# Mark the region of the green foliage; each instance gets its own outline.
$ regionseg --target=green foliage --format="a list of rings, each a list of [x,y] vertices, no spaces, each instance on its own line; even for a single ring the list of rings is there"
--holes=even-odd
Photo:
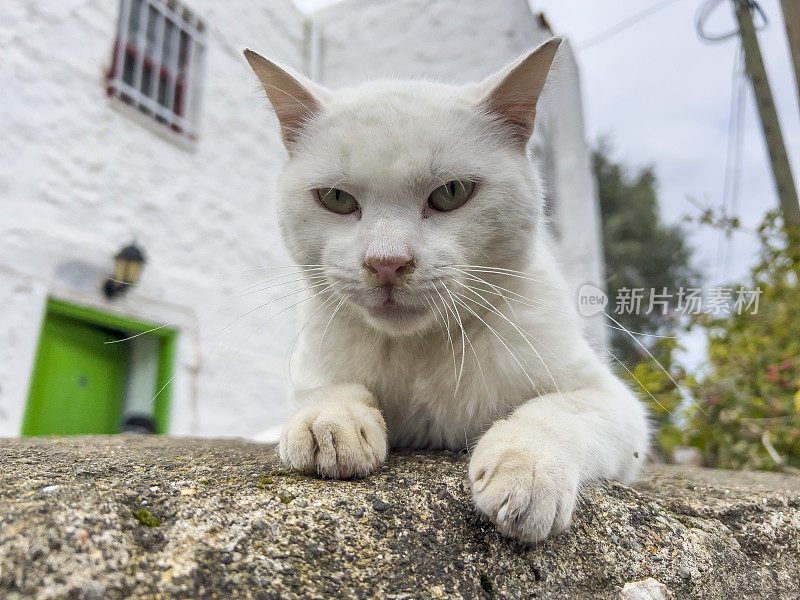
[[[742,287],[761,290],[757,315],[746,311],[718,317],[700,315],[696,324],[706,329],[709,343],[709,371],[702,381],[692,385],[699,405],[688,410],[688,442],[698,448],[707,464],[725,468],[775,469],[785,467],[800,467],[800,231],[784,227],[777,213],[770,213],[758,231],[761,247],[759,261]]]
[[[623,378],[629,379],[631,387],[649,409],[655,432],[653,441],[657,448],[668,456],[674,447],[682,444],[684,440],[683,432],[675,422],[674,417],[683,400],[682,393],[676,382],[683,387],[694,383],[693,379],[687,376],[684,370],[675,364],[674,354],[678,347],[676,338],[659,338],[649,350],[658,362],[647,356],[643,357],[626,373],[622,374]]]
[[[593,168],[597,179],[602,221],[609,307],[611,313],[621,288],[644,288],[646,297],[653,290],[660,292],[665,288],[674,295],[680,288],[697,287],[698,274],[689,266],[690,254],[684,230],[678,226],[668,226],[660,220],[656,176],[652,167],[646,167],[633,174],[622,164],[612,160],[610,146],[602,140],[593,152]],[[673,417],[682,401],[681,392],[672,380],[682,382],[686,373],[675,364],[674,356],[678,347],[675,338],[656,337],[673,335],[682,325],[672,313],[640,310],[638,314],[611,314],[621,325],[632,331],[651,335],[637,335],[638,344],[629,334],[618,329],[611,329],[611,351],[622,364],[618,374],[630,382],[631,387],[649,407],[654,421],[654,440],[656,447],[668,455],[673,447],[683,442],[683,435]],[[640,342],[659,362],[654,361],[642,348]]]
[[[690,251],[686,243],[684,230],[678,226],[667,226],[661,221],[658,208],[657,181],[653,168],[646,167],[631,175],[623,164],[612,161],[609,143],[601,141],[593,152],[593,168],[597,180],[602,220],[605,260],[607,274],[606,284],[611,308],[620,288],[639,288],[661,290],[665,287],[673,293],[681,287],[696,286],[697,274],[689,267]],[[612,315],[629,330],[645,333],[667,335],[677,326],[672,317],[653,310],[649,315],[643,310],[638,314]],[[640,347],[623,331],[612,330],[611,342],[614,355],[629,366],[640,360],[643,354]],[[649,346],[655,338],[641,337],[641,342]]]
[[[657,359],[657,363],[623,331],[612,331],[612,351],[626,366],[621,372],[649,407],[655,423],[655,445],[668,455],[675,446],[687,443],[697,447],[707,465],[728,468],[781,469],[789,467],[800,468],[800,230],[786,228],[777,213],[770,213],[758,231],[761,248],[759,259],[747,280],[731,289],[761,290],[757,315],[748,309],[723,315],[703,314],[695,316],[690,326],[704,328],[708,341],[708,363],[702,374],[687,376],[674,362],[677,343],[673,338],[637,337]],[[608,145],[601,143],[592,155],[597,178],[602,215],[608,293],[612,306],[620,288],[669,289],[697,287],[698,276],[689,265],[690,254],[682,228],[665,226],[658,217],[657,182],[652,168],[645,168],[632,175],[622,165],[611,160]],[[668,313],[640,311],[636,314],[612,315],[629,330],[651,334],[670,335],[684,325]],[[739,227],[737,221],[705,212],[697,222],[726,230]],[[679,424],[673,419],[684,398],[676,382],[693,393],[695,400]]]

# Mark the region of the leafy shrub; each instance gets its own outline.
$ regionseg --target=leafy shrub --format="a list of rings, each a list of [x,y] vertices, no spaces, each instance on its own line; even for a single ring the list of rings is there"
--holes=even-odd
[[[677,339],[669,337],[658,339],[649,350],[656,360],[644,353],[629,371],[624,371],[619,374],[629,381],[631,388],[647,406],[650,413],[653,432],[653,443],[656,451],[661,452],[668,459],[674,447],[684,443],[684,432],[676,421],[677,411],[683,402],[683,394],[676,382],[683,387],[694,382],[687,377],[685,371],[675,363],[674,354],[678,347]]]
[[[742,287],[761,290],[757,314],[746,311],[721,316],[699,315],[695,324],[706,329],[708,340],[708,373],[698,382],[691,382],[698,404],[687,411],[687,441],[698,449],[707,465],[725,468],[777,469],[787,466],[800,468],[800,232],[783,224],[778,213],[770,213],[757,231],[761,246],[758,262]]]

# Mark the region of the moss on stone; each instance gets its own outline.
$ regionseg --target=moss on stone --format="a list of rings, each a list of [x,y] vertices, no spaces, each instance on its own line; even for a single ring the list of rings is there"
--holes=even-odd
[[[481,571],[480,575],[480,579],[481,587],[487,595],[490,600],[495,598],[494,586],[491,580],[487,574]]]
[[[160,520],[156,517],[152,515],[148,509],[143,507],[136,510],[133,514],[136,519],[143,525],[149,527],[158,527],[160,524]]]

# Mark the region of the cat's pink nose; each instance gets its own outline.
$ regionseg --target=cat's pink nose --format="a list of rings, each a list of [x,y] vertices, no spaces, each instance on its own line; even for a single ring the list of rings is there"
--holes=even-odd
[[[413,259],[402,257],[390,257],[386,258],[374,258],[365,260],[365,267],[377,280],[380,285],[395,285],[403,275],[409,274],[413,267]]]

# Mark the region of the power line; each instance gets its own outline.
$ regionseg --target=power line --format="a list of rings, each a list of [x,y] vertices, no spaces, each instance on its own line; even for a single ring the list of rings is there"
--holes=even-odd
[[[678,2],[680,0],[663,0],[635,14],[634,14],[601,32],[592,36],[583,42],[577,45],[579,51],[585,50],[601,43],[628,29],[643,20]]]
[[[771,89],[753,18],[752,12],[757,9],[761,12],[754,0],[734,0],[734,8],[745,58],[745,65],[756,102],[768,153],[773,180],[785,222],[791,225],[800,225],[800,206],[796,187]]]
[[[720,279],[724,279],[728,271],[732,245],[732,236],[739,209],[739,186],[741,169],[742,145],[745,111],[744,107],[746,83],[743,52],[740,44],[736,49],[731,80],[731,100],[728,127],[728,133],[724,179],[721,203],[721,214],[722,222],[728,225],[719,231],[719,240],[717,254],[717,269],[720,273]]]
[[[753,12],[757,12],[766,25],[766,15],[756,0],[732,0],[739,36],[745,59],[745,69],[753,91],[769,158],[770,167],[784,220],[790,225],[800,225],[800,206],[798,202],[798,195],[788,158],[781,128],[758,39],[757,30],[753,18]],[[704,31],[705,20],[723,0],[707,0],[698,12],[696,22],[698,34],[706,41],[718,41],[733,37],[732,33],[711,36]]]
[[[738,216],[739,204],[739,186],[741,171],[742,154],[744,145],[743,140],[746,113],[745,108],[745,99],[747,78],[745,69],[744,56],[740,46],[737,85],[737,119],[735,127],[735,146],[733,160],[733,169],[731,185],[731,210],[734,217]]]
[[[727,2],[727,0],[708,0],[698,8],[695,17],[695,25],[698,36],[703,41],[711,43],[719,42],[739,35],[739,31],[738,27],[728,32],[721,34],[708,34],[705,29],[705,25],[707,20],[714,10],[723,2]],[[752,0],[747,0],[747,3],[759,13],[763,22],[756,30],[764,29],[768,24],[768,20],[765,13],[758,3]]]

